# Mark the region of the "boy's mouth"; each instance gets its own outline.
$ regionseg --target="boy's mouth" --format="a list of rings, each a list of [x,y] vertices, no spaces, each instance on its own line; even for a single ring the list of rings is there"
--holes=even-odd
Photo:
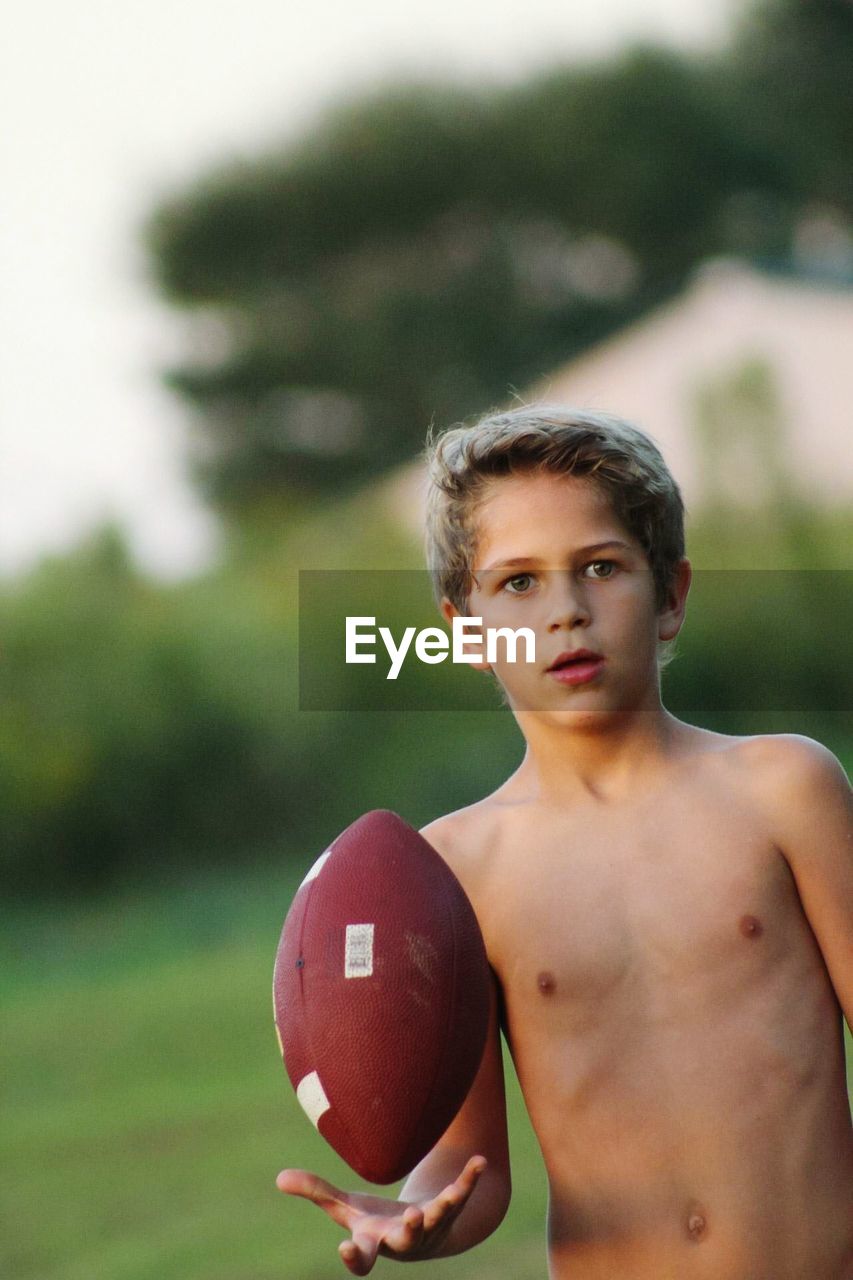
[[[584,648],[580,648],[575,650],[562,652],[546,670],[550,672],[572,665],[583,662],[599,662],[603,661],[602,655]]]
[[[602,655],[583,648],[561,653],[546,671],[561,684],[575,685],[585,683],[595,678],[603,668],[604,660]]]

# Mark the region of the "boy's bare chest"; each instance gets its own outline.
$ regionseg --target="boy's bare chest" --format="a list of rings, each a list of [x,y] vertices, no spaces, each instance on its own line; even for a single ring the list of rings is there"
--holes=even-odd
[[[541,821],[527,826],[524,835],[526,847],[515,856],[508,842],[494,862],[495,873],[478,907],[492,961],[512,999],[571,1006],[578,1016],[622,995],[656,995],[662,1007],[711,991],[721,996],[780,960],[801,937],[803,923],[793,879],[782,856],[754,817],[735,807],[726,814],[713,806],[675,804],[671,808],[643,814],[600,813],[594,823]]]

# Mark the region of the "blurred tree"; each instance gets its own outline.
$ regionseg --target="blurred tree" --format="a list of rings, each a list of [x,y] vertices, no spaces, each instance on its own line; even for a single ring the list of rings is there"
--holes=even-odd
[[[671,52],[643,47],[605,63],[557,72],[526,85],[476,94],[449,86],[397,89],[336,109],[292,150],[219,171],[158,210],[147,233],[156,274],[166,294],[194,318],[194,354],[169,380],[201,413],[205,446],[196,459],[199,479],[220,510],[240,514],[272,501],[279,511],[362,480],[417,451],[429,421],[450,422],[495,402],[675,290],[697,259],[726,248],[724,209],[746,188],[779,189],[783,179],[778,162],[729,125],[715,81],[701,66]]]
[[[389,564],[400,564],[413,552],[365,493],[292,531],[285,550],[175,587],[146,581],[132,567],[114,529],[0,590],[0,874],[6,894],[103,890],[120,879],[161,880],[192,867],[296,858],[303,866],[361,811],[389,806],[417,825],[487,794],[518,765],[524,744],[510,714],[457,709],[475,703],[481,676],[446,665],[409,668],[396,711],[391,688],[367,710],[345,691],[352,685],[334,651],[348,597],[335,582],[297,616],[297,569],[317,542],[327,545],[327,563],[348,568],[371,560],[381,537]],[[727,732],[785,730],[813,733],[849,750],[852,669],[847,654],[853,621],[849,519],[810,523],[812,543],[778,535],[750,511],[725,510],[725,529],[694,529],[692,544],[703,564],[702,538],[713,540],[715,570],[698,573],[679,659],[665,672],[666,702],[676,714]],[[376,612],[398,632],[397,618],[418,617],[414,598],[399,591],[399,579],[418,576],[381,573],[390,595]],[[325,710],[298,710],[300,683],[311,708],[311,681],[300,681],[300,645],[318,645],[309,666],[321,680]],[[782,551],[786,572],[730,571],[744,562],[744,549],[756,563],[770,563]],[[366,600],[365,574],[330,574]],[[424,580],[425,621],[435,621]]]
[[[270,829],[269,769],[272,753],[286,769],[288,744],[277,739],[279,704],[269,707],[273,675],[279,682],[289,629],[278,619],[274,625],[250,588],[218,583],[218,598],[209,603],[205,584],[177,589],[150,583],[135,572],[119,532],[108,527],[66,558],[49,561],[2,595],[3,654],[0,675],[0,809],[4,815],[0,865],[6,890],[90,888],[109,883],[117,873],[147,875],[181,861],[213,861]]]
[[[410,715],[373,711],[298,712],[297,573],[276,558],[174,587],[147,581],[134,569],[119,531],[107,527],[66,557],[53,559],[0,591],[0,874],[6,896],[87,893],[109,889],[119,881],[166,880],[192,867],[310,857],[368,807],[394,807],[419,824],[486,791],[517,762],[517,729],[508,719],[490,727],[494,753],[476,752],[484,731],[482,716],[427,713],[414,731]],[[341,526],[329,520],[325,536],[342,552],[354,542],[350,519]],[[434,706],[454,707],[453,684],[446,679],[435,687]],[[291,563],[302,558],[296,545]]]
[[[792,195],[802,200],[827,202],[847,218],[853,217],[853,114],[850,85],[853,56],[853,4],[848,0],[759,0],[747,13],[737,32],[728,66],[734,91],[732,97],[742,129],[759,149],[773,151],[783,169]]]

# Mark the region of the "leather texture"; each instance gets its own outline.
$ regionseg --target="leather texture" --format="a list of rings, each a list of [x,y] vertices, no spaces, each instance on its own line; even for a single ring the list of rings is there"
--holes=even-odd
[[[336,838],[319,870],[303,882],[286,917],[276,958],[273,987],[275,1016],[287,1071],[294,1088],[315,1071],[329,1104],[316,1122],[323,1137],[361,1177],[384,1185],[407,1175],[437,1142],[461,1107],[482,1059],[488,1022],[489,970],[483,939],[472,906],[457,878],[434,848],[398,815],[384,809],[366,813]]]

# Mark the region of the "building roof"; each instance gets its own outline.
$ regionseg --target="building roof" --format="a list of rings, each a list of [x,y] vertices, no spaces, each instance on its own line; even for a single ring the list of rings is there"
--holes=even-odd
[[[657,441],[691,509],[721,495],[747,504],[774,496],[771,490],[785,474],[789,489],[821,505],[842,506],[853,501],[853,290],[800,278],[769,275],[739,262],[724,260],[702,266],[684,293],[586,352],[528,389],[524,400],[612,412],[640,426]],[[403,524],[418,534],[423,522],[423,467],[419,461],[395,473],[386,491],[390,507]]]
[[[744,370],[762,368],[765,373],[765,396],[771,396],[782,460],[796,490],[815,500],[835,504],[853,499],[853,291],[792,278],[769,276],[739,263],[724,261],[702,267],[685,293],[559,369],[530,390],[529,399],[606,410],[634,421],[658,442],[690,505],[709,497],[706,470],[715,435],[720,449],[733,446],[736,463],[746,451],[737,449],[738,424],[719,422],[727,397],[735,417]],[[752,435],[745,422],[741,435]]]

